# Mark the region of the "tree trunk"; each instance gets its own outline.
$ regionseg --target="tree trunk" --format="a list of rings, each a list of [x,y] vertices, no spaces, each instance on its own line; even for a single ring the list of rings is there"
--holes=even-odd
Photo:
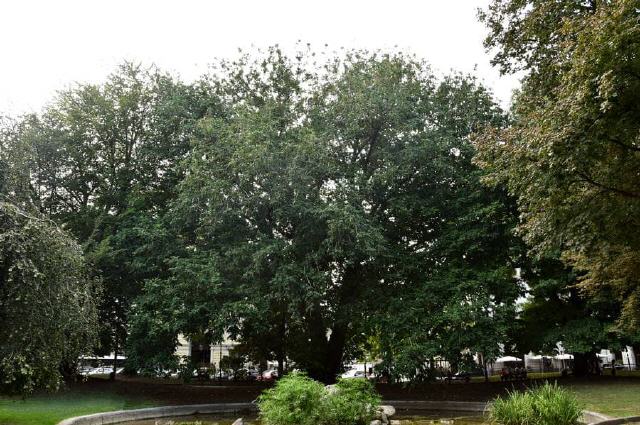
[[[114,353],[113,366],[113,370],[111,374],[110,375],[110,380],[116,380],[117,360],[118,342],[117,331],[114,338]]]
[[[588,375],[588,356],[583,353],[574,353],[573,372],[574,376],[581,377]]]
[[[599,362],[595,352],[591,352],[587,353],[574,353],[573,374],[578,377],[582,377],[592,375],[599,375],[600,373]]]
[[[328,345],[325,378],[323,382],[327,384],[332,384],[336,382],[337,376],[340,371],[342,364],[346,339],[346,332],[343,326],[336,326],[332,331]]]
[[[281,378],[284,374],[285,369],[284,365],[286,358],[286,350],[285,346],[286,342],[286,332],[287,326],[286,319],[286,315],[282,313],[281,317],[279,329],[279,334],[280,342],[277,353],[277,361],[278,365],[277,367],[278,377]],[[286,307],[283,307],[281,310],[286,311]]]
[[[310,311],[305,325],[309,338],[309,347],[312,347],[312,353],[305,359],[306,363],[304,366],[311,378],[318,381],[326,382],[326,362],[328,350],[328,346],[326,326],[320,312],[320,307],[317,306]]]
[[[278,378],[281,378],[284,374],[284,356],[280,351],[277,356],[277,364],[278,362],[277,368]]]
[[[345,346],[348,339],[348,332],[356,302],[361,294],[361,285],[365,272],[362,268],[348,267],[344,274],[342,284],[337,293],[333,320],[328,325],[320,312],[322,308],[318,305],[308,314],[309,320],[306,325],[310,336],[310,343],[313,344],[314,358],[307,368],[310,377],[326,384],[332,384],[336,382],[337,376],[341,370],[344,356]],[[328,336],[327,331],[330,327],[331,332]]]

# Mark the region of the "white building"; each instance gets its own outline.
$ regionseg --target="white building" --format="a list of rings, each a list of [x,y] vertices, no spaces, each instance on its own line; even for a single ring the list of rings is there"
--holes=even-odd
[[[181,358],[190,357],[199,364],[205,366],[212,365],[219,369],[221,359],[229,355],[230,351],[239,344],[232,340],[225,333],[224,340],[220,344],[204,345],[189,341],[184,335],[180,334],[178,337],[178,346],[175,353]]]

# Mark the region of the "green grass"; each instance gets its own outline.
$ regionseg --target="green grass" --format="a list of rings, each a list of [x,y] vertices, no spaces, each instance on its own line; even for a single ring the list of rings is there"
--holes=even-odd
[[[561,376],[560,372],[530,372],[526,375],[528,379],[547,379],[558,378]],[[501,382],[501,375],[492,375],[488,377],[490,382]],[[481,376],[475,376],[471,378],[471,382],[485,382],[485,378]]]
[[[559,382],[566,385],[571,390],[575,392],[579,400],[584,404],[586,409],[615,417],[640,416],[640,379],[636,380],[628,378],[640,378],[640,371],[617,371],[617,376],[625,379],[610,381],[572,382],[571,378]],[[552,380],[561,376],[557,371],[547,373],[528,373],[528,379],[545,379]],[[479,377],[474,377],[471,382],[483,382],[485,378]],[[496,382],[500,380],[500,376],[491,376],[489,381]],[[610,370],[604,373],[610,377]]]
[[[636,382],[628,380],[623,380],[616,382],[601,382],[596,384],[590,383],[576,383],[567,387],[575,393],[580,401],[585,405],[586,409],[599,412],[614,417],[620,417],[640,415],[640,382]]]
[[[63,419],[75,416],[108,411],[148,407],[153,404],[143,399],[129,399],[113,394],[102,392],[94,392],[86,394],[75,391],[55,394],[33,396],[25,400],[17,398],[0,397],[0,425],[54,425]]]
[[[616,375],[622,377],[636,377],[640,378],[640,370],[628,371],[630,370],[620,370],[618,371],[617,371]],[[605,374],[609,375],[612,373],[608,370]]]

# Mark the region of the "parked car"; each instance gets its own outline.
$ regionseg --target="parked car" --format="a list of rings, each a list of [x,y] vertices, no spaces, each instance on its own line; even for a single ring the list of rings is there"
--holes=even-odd
[[[342,374],[341,377],[345,379],[362,378],[366,378],[366,376],[365,371],[361,370],[353,369],[351,369]]]
[[[90,366],[82,366],[78,368],[78,374],[81,375],[89,375],[94,369],[94,367]]]
[[[474,369],[466,371],[459,371],[452,375],[445,377],[446,380],[456,381],[460,381],[469,382],[472,377],[484,377],[484,371],[481,369]]]
[[[230,377],[229,373],[223,370],[218,370],[210,376],[212,380],[225,381],[229,380],[231,378]]]
[[[157,370],[149,371],[145,371],[143,374],[159,378],[167,378],[175,376],[173,375],[177,376],[177,371],[173,370],[165,369],[155,369]]]
[[[109,366],[103,366],[92,369],[88,374],[89,375],[108,375],[112,373],[113,373],[113,367]],[[121,367],[116,369],[116,374],[120,374],[125,369]]]
[[[259,381],[268,382],[276,380],[278,378],[278,374],[277,370],[265,370],[258,378]]]
[[[248,381],[257,381],[260,374],[257,370],[253,369],[249,369],[247,372],[247,373],[246,377]]]

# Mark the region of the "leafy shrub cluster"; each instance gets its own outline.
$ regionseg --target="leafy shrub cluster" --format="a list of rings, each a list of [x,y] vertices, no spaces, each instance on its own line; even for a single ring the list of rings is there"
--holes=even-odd
[[[54,390],[58,388],[65,373],[75,370],[78,358],[94,346],[98,327],[97,303],[100,293],[100,283],[91,277],[80,247],[67,233],[39,214],[0,200],[0,393],[27,395],[37,390]]]
[[[301,373],[292,373],[280,380],[274,388],[266,391],[260,396],[258,401],[260,416],[264,424],[269,425],[368,425],[373,418],[381,399],[375,392],[372,384],[363,379],[342,379],[330,390]]]
[[[498,397],[491,406],[489,413],[492,423],[503,425],[577,425],[581,415],[582,407],[573,394],[555,384],[544,383],[546,384],[525,392],[511,392],[507,398]]]

